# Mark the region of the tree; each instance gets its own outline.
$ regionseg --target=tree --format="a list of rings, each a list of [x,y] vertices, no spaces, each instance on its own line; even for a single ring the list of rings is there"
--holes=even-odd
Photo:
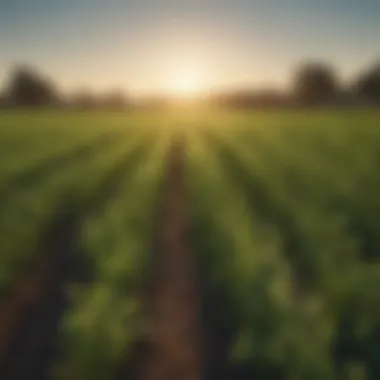
[[[300,66],[296,73],[294,81],[294,94],[296,99],[303,104],[319,104],[330,101],[338,92],[338,86],[334,70],[327,65],[319,63],[309,63]]]
[[[58,95],[54,85],[48,80],[42,76],[35,70],[27,66],[18,66],[13,70],[7,90],[7,97],[9,104],[17,106],[45,106],[54,104],[58,102]]]
[[[371,101],[380,102],[380,61],[369,70],[360,76],[356,84],[355,88],[355,92],[362,97]]]

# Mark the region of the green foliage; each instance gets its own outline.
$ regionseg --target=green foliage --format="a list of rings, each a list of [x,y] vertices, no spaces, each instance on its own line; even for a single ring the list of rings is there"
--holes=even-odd
[[[9,296],[9,291],[41,256],[54,253],[45,251],[51,249],[59,250],[58,242],[46,247],[46,239],[50,239],[47,231],[54,219],[59,218],[61,213],[71,213],[77,225],[77,237],[71,244],[73,253],[63,252],[64,256],[74,253],[80,262],[84,262],[90,275],[83,284],[72,283],[68,288],[69,307],[61,317],[60,330],[59,357],[51,368],[56,378],[85,380],[111,378],[120,365],[127,359],[132,346],[143,331],[143,319],[141,314],[140,297],[146,276],[155,212],[160,191],[164,158],[170,134],[166,131],[151,128],[147,117],[124,117],[84,114],[62,114],[63,122],[54,114],[35,112],[26,118],[23,114],[9,113],[3,114],[0,123],[4,123],[0,132],[4,138],[3,156],[7,163],[0,175],[0,189],[2,210],[0,221],[4,235],[0,260],[0,290],[4,300]],[[24,149],[26,139],[30,139],[30,149]],[[7,149],[6,140],[14,147]]]
[[[373,113],[353,111],[348,115],[337,112],[319,112],[310,113],[282,113],[230,114],[222,120],[214,118],[202,135],[193,133],[190,142],[188,185],[192,207],[191,221],[193,250],[197,253],[202,270],[204,307],[217,310],[207,323],[216,336],[225,336],[219,342],[229,354],[218,360],[229,361],[225,373],[244,367],[250,377],[282,379],[377,379],[380,375],[377,363],[379,359],[380,297],[378,292],[380,237],[378,218],[380,211],[378,174],[380,143],[379,116]]]
[[[374,380],[380,377],[380,264],[380,183],[378,172],[380,161],[380,115],[367,111],[278,112],[179,114],[139,114],[127,116],[107,113],[6,112],[0,116],[0,194],[2,242],[0,256],[0,295],[5,300],[10,289],[39,257],[48,227],[61,211],[70,212],[80,225],[74,249],[86,262],[90,275],[84,283],[71,283],[67,290],[69,305],[61,319],[59,355],[53,369],[57,379],[113,379],[120,364],[128,358],[135,342],[146,333],[141,301],[143,285],[147,279],[153,231],[156,224],[168,144],[180,127],[187,138],[187,190],[191,248],[197,259],[201,288],[202,308],[205,324],[216,344],[214,353],[220,367],[217,379],[237,378],[236,374],[245,373],[247,378],[301,380]]]
[[[153,229],[155,223],[154,212],[157,208],[158,199],[163,172],[164,154],[166,150],[167,139],[164,133],[154,144],[150,144],[150,153],[134,164],[134,170],[125,172],[119,188],[112,198],[98,210],[89,215],[84,221],[81,240],[92,271],[92,279],[90,283],[74,287],[71,306],[65,317],[65,322],[62,327],[63,347],[62,357],[56,369],[58,378],[83,380],[112,378],[123,361],[127,360],[135,342],[144,335],[144,319],[141,309],[141,296],[148,272],[147,268],[149,264]]]

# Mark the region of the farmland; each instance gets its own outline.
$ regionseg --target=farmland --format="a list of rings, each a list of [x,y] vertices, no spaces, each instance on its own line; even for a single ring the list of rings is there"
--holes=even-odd
[[[117,379],[121,378],[162,379],[171,376],[212,379],[377,379],[380,375],[380,217],[380,114],[375,110],[264,111],[242,112],[182,110],[175,113],[134,113],[37,111],[0,113],[0,225],[1,239],[0,268],[0,379],[22,379],[31,372],[39,379]]]

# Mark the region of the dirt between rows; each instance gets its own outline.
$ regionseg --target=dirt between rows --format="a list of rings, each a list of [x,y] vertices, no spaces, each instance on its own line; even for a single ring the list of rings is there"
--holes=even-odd
[[[146,311],[148,315],[148,333],[143,352],[140,358],[140,368],[135,377],[139,380],[202,380],[202,335],[200,327],[200,315],[197,282],[194,259],[189,248],[188,235],[186,194],[184,184],[185,152],[185,141],[183,136],[178,134],[174,140],[167,158],[164,199],[161,214],[161,222],[157,230],[157,234],[154,250],[154,257],[151,276],[153,280],[146,298]]]
[[[43,238],[41,246],[41,256],[31,269],[14,287],[9,296],[0,307],[0,380],[50,380],[50,365],[57,349],[57,341],[59,320],[68,303],[65,293],[66,285],[75,279],[78,274],[78,256],[74,250],[76,238],[75,234],[77,230],[70,216],[62,214]]]

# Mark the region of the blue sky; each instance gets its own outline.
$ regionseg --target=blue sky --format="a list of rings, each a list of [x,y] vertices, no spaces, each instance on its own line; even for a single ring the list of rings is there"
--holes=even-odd
[[[295,65],[305,59],[317,59],[329,62],[338,68],[344,79],[356,73],[380,56],[380,0],[302,0],[171,0],[0,0],[0,81],[4,82],[9,69],[14,63],[25,62],[32,64],[54,77],[65,91],[84,86],[101,91],[105,89],[118,87],[138,93],[164,90],[172,75],[186,66],[200,72],[203,79],[209,87],[287,85]]]

